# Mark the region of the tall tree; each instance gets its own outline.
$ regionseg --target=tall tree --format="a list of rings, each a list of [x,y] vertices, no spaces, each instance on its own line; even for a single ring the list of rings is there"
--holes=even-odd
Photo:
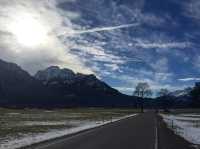
[[[144,109],[144,98],[146,98],[152,96],[152,91],[148,83],[146,82],[140,82],[140,84],[139,82],[135,88],[135,90],[133,94],[136,96],[140,97],[141,99],[141,110],[143,113]]]
[[[200,83],[198,83],[200,82],[196,83],[194,88],[193,89],[190,93],[190,94],[192,98],[192,106],[196,108],[198,107],[199,109],[200,105]]]

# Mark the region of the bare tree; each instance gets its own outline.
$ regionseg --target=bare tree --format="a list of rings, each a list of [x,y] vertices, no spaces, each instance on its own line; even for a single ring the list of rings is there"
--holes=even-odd
[[[136,96],[140,97],[141,99],[141,110],[143,113],[144,105],[144,98],[146,98],[152,96],[152,91],[148,83],[146,82],[142,82],[138,83],[135,89],[134,94]]]

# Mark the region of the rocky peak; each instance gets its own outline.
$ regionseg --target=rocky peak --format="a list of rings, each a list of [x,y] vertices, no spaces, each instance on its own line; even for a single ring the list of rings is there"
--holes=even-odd
[[[182,90],[177,90],[169,94],[172,96],[176,97],[180,97],[189,95],[190,91],[191,93],[192,88],[186,88]]]
[[[57,66],[52,66],[50,67],[46,68],[48,69],[38,71],[35,76],[36,79],[43,81],[49,81],[54,79],[69,80],[73,79],[74,78],[76,74],[71,70],[66,68],[62,69]]]

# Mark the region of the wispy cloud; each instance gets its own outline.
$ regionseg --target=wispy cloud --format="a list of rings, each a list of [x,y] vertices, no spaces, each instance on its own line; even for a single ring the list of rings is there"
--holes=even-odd
[[[159,59],[154,63],[152,63],[150,64],[152,68],[153,68],[155,72],[160,72],[158,73],[163,72],[167,72],[169,69],[168,63],[168,59],[165,57],[160,59]]]
[[[81,73],[93,73],[103,77],[110,81],[108,77],[117,76],[112,79],[111,85],[118,86],[118,88],[127,92],[131,92],[137,82],[142,81],[147,81],[156,90],[162,87],[173,89],[177,88],[178,84],[176,84],[193,80],[198,81],[198,78],[185,78],[174,81],[176,78],[175,74],[181,72],[186,72],[190,66],[198,73],[200,66],[199,46],[193,49],[196,39],[199,39],[199,32],[192,29],[193,32],[187,31],[192,37],[179,36],[179,32],[184,33],[186,28],[183,30],[171,32],[174,28],[170,26],[170,21],[174,21],[180,26],[179,22],[164,10],[162,14],[153,10],[148,11],[144,10],[145,6],[146,0],[139,0],[131,1],[131,5],[125,1],[119,2],[112,0],[108,2],[104,0],[87,0],[88,4],[81,0],[4,0],[0,0],[0,58],[15,62],[19,64],[29,72],[33,73],[39,69],[42,69],[50,65],[58,65],[62,67],[67,67]],[[46,44],[36,48],[29,48],[19,45],[8,27],[11,22],[17,18],[22,13],[31,14],[36,21],[42,22],[48,33],[48,39]],[[186,3],[190,5],[184,5],[185,10],[184,15],[187,15],[187,19],[200,18],[200,13],[198,6],[200,3],[195,0],[191,0]],[[123,84],[119,85],[115,82],[123,80]],[[183,65],[183,67],[176,66],[179,64]],[[177,1],[178,5],[183,2]],[[193,31],[197,34],[194,37]],[[195,23],[191,20],[191,24]]]
[[[163,42],[151,43],[139,41],[135,46],[138,47],[147,49],[156,48],[162,49],[171,48],[185,48],[190,46],[190,43],[186,42],[165,42],[165,43]]]
[[[106,27],[102,27],[96,28],[85,30],[76,31],[76,30],[71,33],[73,34],[83,34],[96,32],[109,31],[120,29],[127,28],[136,27],[140,25],[139,23],[134,23],[132,24],[127,24],[116,26]]]
[[[114,87],[124,93],[129,94],[131,95],[133,92],[137,83],[142,82],[147,82],[150,86],[153,91],[156,92],[163,88],[166,88],[172,91],[182,88],[182,89],[186,87],[187,86],[181,86],[181,87],[177,85],[172,85],[169,81],[168,83],[160,79],[156,76],[161,74],[153,73],[149,73],[148,77],[142,77],[142,75],[129,76],[127,75],[121,75],[120,78],[117,76],[112,76],[116,79],[118,79],[123,82],[123,87],[119,86]]]
[[[42,69],[51,65],[58,65],[62,67],[67,67],[79,72],[86,73],[95,73],[91,68],[87,67],[79,57],[69,52],[71,41],[67,40],[68,45],[64,43],[59,39],[57,37],[57,35],[64,30],[72,31],[74,25],[71,20],[79,17],[79,15],[73,12],[66,11],[63,15],[62,11],[57,8],[57,4],[59,1],[52,0],[44,1],[28,0],[30,1],[24,0],[17,1],[13,0],[8,1],[6,0],[0,0],[0,39],[1,37],[0,44],[0,58],[5,60],[10,61],[17,63],[27,70],[32,74],[36,72],[37,70]],[[47,39],[39,45],[34,47],[28,47],[21,44],[17,41],[16,36],[12,32],[16,30],[15,28],[20,21],[25,19],[30,20],[30,18],[42,26],[44,26],[44,32],[48,34]]]
[[[183,79],[178,79],[178,80],[183,82],[196,81],[200,81],[200,78],[181,78]]]
[[[113,87],[123,93],[130,95],[133,95],[134,88],[128,87]]]
[[[200,1],[195,0],[191,0],[189,1],[183,2],[183,5],[184,9],[183,14],[187,16],[188,17],[192,18],[198,21],[200,20],[200,8],[199,10],[200,5]]]

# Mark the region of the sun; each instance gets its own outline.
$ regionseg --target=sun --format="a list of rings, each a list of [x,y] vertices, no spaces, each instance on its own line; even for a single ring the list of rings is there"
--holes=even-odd
[[[33,47],[38,46],[42,44],[47,40],[48,34],[47,30],[46,30],[44,25],[37,19],[35,18],[31,15],[26,14],[24,15],[18,16],[12,23],[10,26],[10,27],[12,31],[13,35],[15,35],[16,39],[18,43],[24,46],[31,47]]]

